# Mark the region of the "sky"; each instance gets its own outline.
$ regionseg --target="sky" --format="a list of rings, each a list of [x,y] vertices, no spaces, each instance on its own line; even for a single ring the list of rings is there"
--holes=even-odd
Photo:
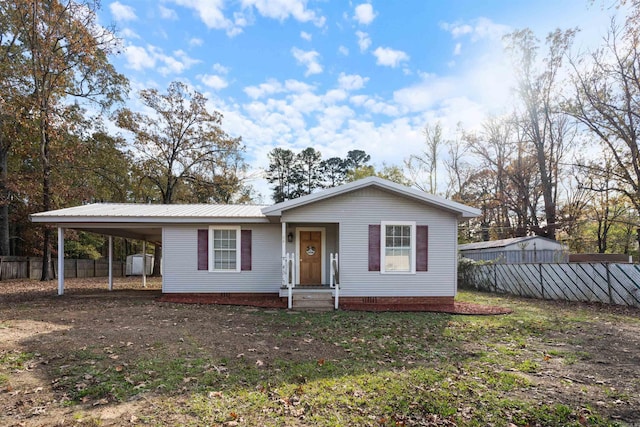
[[[581,28],[574,45],[576,50],[587,50],[602,41],[614,11],[607,0],[413,0],[391,1],[267,0],[104,0],[98,18],[103,26],[114,24],[123,44],[122,53],[111,59],[118,71],[130,79],[131,91],[128,106],[135,110],[144,110],[135,96],[140,89],[155,88],[162,92],[177,79],[207,96],[210,107],[224,114],[222,128],[233,137],[242,137],[254,187],[264,202],[270,202],[270,190],[261,173],[268,165],[267,153],[277,146],[298,152],[309,146],[321,152],[323,158],[345,157],[349,150],[366,150],[375,166],[402,165],[407,158],[424,150],[424,126],[441,123],[446,137],[454,138],[458,123],[468,130],[478,129],[487,115],[500,115],[511,110],[513,74],[508,57],[504,54],[502,36],[512,31],[530,27],[541,40],[554,29]]]

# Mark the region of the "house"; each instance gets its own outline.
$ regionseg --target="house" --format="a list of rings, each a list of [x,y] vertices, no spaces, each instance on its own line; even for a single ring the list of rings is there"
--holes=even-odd
[[[371,177],[270,206],[230,205],[176,205],[94,204],[34,214],[31,218],[32,222],[54,224],[58,227],[59,254],[64,246],[64,230],[68,228],[85,230],[112,236],[135,238],[163,245],[162,293],[167,294],[215,294],[230,297],[272,297],[285,299],[291,309],[296,296],[312,291],[325,293],[338,308],[361,304],[391,308],[409,305],[452,304],[457,290],[457,241],[458,221],[480,215],[479,210],[376,177]],[[64,274],[59,274],[58,293],[64,293]]]
[[[511,264],[522,263],[551,263],[568,262],[568,248],[560,242],[540,236],[526,236],[514,238],[504,239],[464,244],[459,246],[460,254],[464,257],[479,261],[493,261],[499,263]]]

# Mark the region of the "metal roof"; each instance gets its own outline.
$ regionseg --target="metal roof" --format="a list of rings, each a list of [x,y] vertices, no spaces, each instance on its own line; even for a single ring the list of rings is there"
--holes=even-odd
[[[440,208],[461,216],[463,218],[474,218],[481,214],[481,210],[412,188],[402,185],[377,177],[372,176],[336,187],[276,204],[272,206],[266,207],[261,211],[268,216],[279,216],[284,211],[360,189],[372,186]]]
[[[177,223],[203,221],[215,219],[251,220],[261,222],[268,221],[261,211],[264,206],[258,205],[227,205],[205,204],[128,204],[96,203],[33,214],[30,217],[33,222],[94,222],[98,221],[111,222],[148,222]]]
[[[533,239],[540,240],[544,240],[550,242],[557,243],[559,247],[563,245],[560,242],[540,236],[523,236],[525,237],[520,237],[487,241],[463,244],[459,245],[458,248],[460,251],[469,250],[473,250],[493,248],[500,248],[515,244],[522,243]]]

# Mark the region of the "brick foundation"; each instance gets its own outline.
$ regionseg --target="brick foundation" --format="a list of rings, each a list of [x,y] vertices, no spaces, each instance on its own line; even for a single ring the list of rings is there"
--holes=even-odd
[[[486,306],[470,303],[464,303],[454,302],[454,297],[341,297],[339,303],[341,310],[365,311],[377,312],[384,311],[438,312],[456,314],[485,315],[506,314],[512,311],[503,307]],[[266,308],[287,308],[287,298],[279,297],[278,293],[268,294],[242,293],[182,293],[178,294],[163,294],[157,301],[164,302],[200,304],[214,304],[261,307]]]
[[[250,306],[270,308],[287,308],[287,298],[281,298],[278,293],[268,293],[264,294],[252,293],[173,293],[171,294],[163,294],[159,299],[160,302],[186,303],[197,304],[214,304],[229,305]]]
[[[454,297],[340,297],[339,304],[341,309],[347,310],[366,311],[448,311],[445,309],[453,309],[454,305]]]

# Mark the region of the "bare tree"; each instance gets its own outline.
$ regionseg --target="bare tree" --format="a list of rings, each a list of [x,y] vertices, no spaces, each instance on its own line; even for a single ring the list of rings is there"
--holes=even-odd
[[[588,169],[590,174],[611,180],[611,189],[625,194],[636,209],[640,210],[640,110],[640,39],[635,28],[624,27],[620,28],[613,21],[603,47],[581,59],[572,61],[573,72],[574,97],[567,102],[567,111],[584,125],[600,142],[613,163],[611,171],[604,163],[581,163],[581,167]]]
[[[416,155],[412,155],[404,162],[410,174],[411,180],[416,187],[426,192],[433,194],[437,194],[437,164],[442,146],[446,143],[442,135],[442,127],[440,122],[437,122],[433,125],[427,124],[423,130],[423,134],[425,138],[425,150],[421,153]],[[426,174],[427,183],[423,182],[422,176]]]
[[[536,56],[540,43],[529,28],[508,34],[505,38],[508,48],[513,57],[517,78],[517,85],[516,89],[522,108],[518,123],[531,146],[536,158],[544,205],[544,225],[533,231],[538,234],[555,239],[557,223],[557,200],[560,162],[567,148],[572,142],[573,128],[566,115],[559,107],[559,73],[562,66],[562,60],[572,43],[576,30],[556,30],[546,37],[547,54],[539,64]]]

